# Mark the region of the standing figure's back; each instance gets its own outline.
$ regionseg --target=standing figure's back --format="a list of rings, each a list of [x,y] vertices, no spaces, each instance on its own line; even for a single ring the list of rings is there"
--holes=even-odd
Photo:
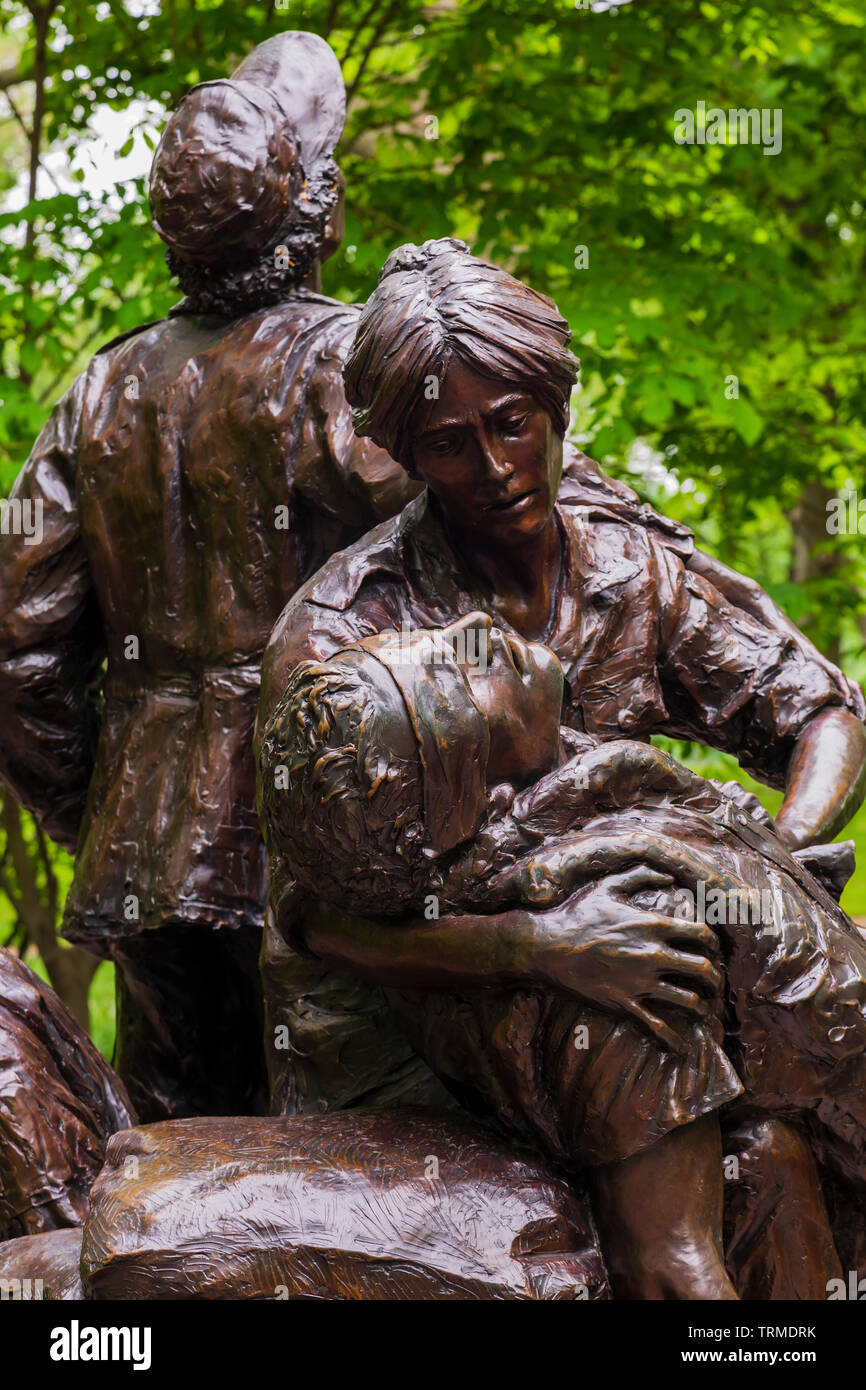
[[[266,861],[257,821],[251,743],[262,653],[274,620],[301,581],[333,552],[400,508],[412,491],[386,454],[353,436],[340,371],[355,330],[357,311],[318,294],[319,262],[339,244],[343,183],[332,156],[344,119],[344,92],[339,67],[326,43],[310,34],[284,34],[261,45],[228,81],[202,84],[187,97],[169,123],[154,160],[150,196],[156,224],[187,297],[167,319],[124,336],[98,353],[55,409],[12,494],[40,518],[39,534],[7,538],[0,559],[0,774],[57,839],[78,853],[63,926],[68,938],[116,960],[118,971],[118,1066],[144,1119],[192,1113],[243,1113],[264,1104],[257,960],[266,893]]]

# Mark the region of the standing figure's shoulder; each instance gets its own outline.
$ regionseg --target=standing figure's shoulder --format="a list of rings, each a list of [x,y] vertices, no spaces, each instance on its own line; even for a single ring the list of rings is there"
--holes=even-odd
[[[424,509],[424,494],[419,495],[395,517],[375,527],[354,544],[332,556],[290,599],[273,628],[265,651],[262,670],[262,695],[259,718],[260,727],[285,687],[291,672],[302,660],[325,660],[338,650],[380,629],[380,625],[366,609],[364,596],[374,590],[380,600],[373,605],[381,618],[393,606],[387,594],[403,588],[406,582],[406,543]]]
[[[356,330],[360,307],[307,291],[300,291],[274,304],[257,310],[234,321],[234,331],[254,343],[266,344],[284,339],[297,340],[314,355],[325,356],[335,352],[342,359],[350,346]]]

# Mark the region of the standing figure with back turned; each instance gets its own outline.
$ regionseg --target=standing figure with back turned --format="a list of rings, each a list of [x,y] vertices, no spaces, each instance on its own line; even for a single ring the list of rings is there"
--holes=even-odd
[[[344,124],[345,94],[339,66],[327,43],[310,33],[284,33],[263,43],[226,79],[194,87],[171,118],[155,155],[149,191],[155,224],[186,297],[165,319],[127,334],[99,351],[54,410],[17,482],[13,496],[34,502],[44,521],[38,544],[8,536],[0,559],[0,775],[55,839],[77,854],[64,922],[66,938],[117,962],[117,1067],[143,1120],[194,1114],[241,1114],[264,1108],[264,1068],[258,958],[266,894],[266,858],[256,815],[252,737],[261,657],[273,622],[298,585],[328,556],[401,507],[416,489],[378,447],[353,435],[340,369],[357,325],[358,310],[320,295],[318,269],[342,235],[343,180],[332,156]]]

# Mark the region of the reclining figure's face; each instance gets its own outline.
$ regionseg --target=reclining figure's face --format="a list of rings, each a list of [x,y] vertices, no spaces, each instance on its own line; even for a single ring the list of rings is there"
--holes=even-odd
[[[487,780],[490,787],[504,780],[524,785],[556,765],[564,681],[561,666],[555,655],[540,643],[533,643],[495,627],[489,616],[477,611],[440,630],[442,635],[456,653],[476,703],[487,718],[490,734],[490,751]]]
[[[410,431],[411,466],[460,529],[503,547],[520,546],[543,530],[551,514],[560,483],[562,467],[562,443],[545,408],[518,386],[484,377],[453,359],[431,410]]]

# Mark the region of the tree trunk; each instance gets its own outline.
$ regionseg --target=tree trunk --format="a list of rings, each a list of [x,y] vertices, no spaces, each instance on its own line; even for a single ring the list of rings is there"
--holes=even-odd
[[[836,492],[821,481],[814,478],[805,485],[798,501],[790,516],[793,533],[793,546],[789,573],[791,581],[803,585],[829,575],[845,562],[842,553],[818,552],[818,547],[827,542],[827,503],[836,496]],[[840,635],[837,628],[831,640],[820,643],[825,655],[837,665],[840,658]],[[807,633],[814,624],[814,615],[807,614],[799,624]]]

